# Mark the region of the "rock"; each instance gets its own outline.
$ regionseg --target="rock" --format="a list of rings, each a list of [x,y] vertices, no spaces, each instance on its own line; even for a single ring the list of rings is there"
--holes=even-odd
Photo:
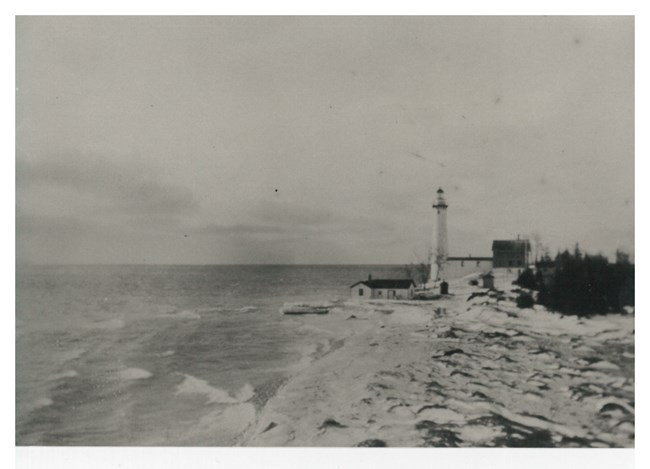
[[[328,418],[323,422],[319,428],[321,430],[322,430],[333,427],[336,428],[347,428],[347,425],[344,425],[335,420],[331,418]]]
[[[261,432],[264,433],[276,427],[278,425],[274,422],[270,422],[268,426]]]
[[[623,402],[612,399],[604,399],[599,402],[599,413],[603,413],[615,411],[619,410],[626,414],[634,414],[634,409],[630,406]]]
[[[510,363],[515,363],[516,361],[505,355],[501,355],[501,356],[497,358],[497,360],[504,361]]]
[[[408,406],[401,404],[397,405],[395,405],[389,408],[388,412],[392,413],[400,417],[406,417],[408,418],[413,416],[414,414],[412,410],[410,410]]]
[[[617,429],[624,432],[629,434],[633,434],[635,430],[634,424],[628,421],[624,421],[617,425]]]
[[[496,331],[491,332],[487,332],[481,331],[481,335],[489,339],[498,339],[496,338],[503,339],[509,339],[512,337],[511,336],[504,332]]]
[[[599,369],[605,369],[618,370],[619,368],[618,366],[608,361],[604,360],[593,363],[589,366],[590,368]]]
[[[440,333],[439,332],[438,337],[443,338],[452,338],[456,339],[460,337],[455,333],[454,329],[443,332],[445,333]]]
[[[443,353],[443,356],[451,356],[457,354],[467,354],[461,349],[458,348],[456,349],[449,350]]]
[[[483,393],[479,391],[475,391],[472,393],[472,397],[476,397],[480,399],[489,400],[491,399],[486,395]]]
[[[418,418],[420,418],[440,424],[465,422],[465,418],[459,413],[446,408],[435,406],[424,406],[417,412]]]
[[[358,447],[387,447],[387,445],[383,440],[377,439],[369,439],[361,442],[356,445]]]
[[[531,355],[535,355],[537,360],[544,361],[551,361],[556,360],[556,356],[552,353],[550,353],[547,351],[534,351],[536,352],[531,352]]]
[[[442,429],[434,422],[426,420],[416,423],[416,429],[424,433],[425,446],[444,447],[457,447],[461,441],[456,432],[448,429]]]
[[[487,290],[486,292],[475,292],[470,295],[467,299],[466,301],[469,301],[476,297],[486,296],[488,294]]]

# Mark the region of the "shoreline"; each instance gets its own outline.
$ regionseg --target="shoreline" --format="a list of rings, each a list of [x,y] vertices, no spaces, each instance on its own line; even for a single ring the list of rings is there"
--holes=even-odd
[[[304,328],[317,328],[328,334],[329,349],[298,366],[257,415],[253,424],[239,436],[237,446],[308,446],[331,447],[369,446],[518,447],[634,447],[634,316],[613,315],[584,320],[536,309],[518,309],[513,302],[509,274],[502,272],[498,284],[511,298],[502,301],[488,295],[467,299],[474,292],[486,290],[469,286],[466,278],[450,282],[451,296],[434,301],[346,301],[332,309],[328,315],[302,318]]]

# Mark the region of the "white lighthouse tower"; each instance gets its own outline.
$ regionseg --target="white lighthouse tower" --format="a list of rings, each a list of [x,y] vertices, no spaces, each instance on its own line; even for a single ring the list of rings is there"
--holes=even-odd
[[[431,264],[431,272],[430,281],[434,282],[440,280],[445,280],[445,266],[447,262],[448,254],[447,229],[446,211],[448,206],[445,200],[443,191],[440,187],[437,192],[437,200],[432,206],[437,212],[437,230],[434,230],[433,237],[434,246],[433,253],[434,255]]]

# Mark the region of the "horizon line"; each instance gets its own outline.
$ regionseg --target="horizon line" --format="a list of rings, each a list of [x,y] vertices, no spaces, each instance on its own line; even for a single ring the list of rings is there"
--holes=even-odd
[[[34,266],[54,266],[58,267],[63,266],[397,266],[413,264],[408,262],[402,263],[30,263],[26,262],[22,263],[16,262],[15,267]]]

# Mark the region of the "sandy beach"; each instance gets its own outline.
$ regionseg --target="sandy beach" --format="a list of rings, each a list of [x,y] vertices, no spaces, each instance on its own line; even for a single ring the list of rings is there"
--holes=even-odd
[[[313,361],[303,363],[258,415],[254,424],[243,433],[238,443],[243,446],[308,446],[331,447],[370,446],[412,447],[634,447],[634,315],[613,315],[584,319],[549,312],[542,308],[520,309],[515,305],[516,287],[511,284],[515,274],[497,271],[496,288],[505,291],[502,295],[469,284],[468,278],[450,282],[450,295],[435,301],[419,302],[350,300],[336,306],[328,315],[300,317],[306,328],[318,328],[330,337],[324,344],[315,344]]]

